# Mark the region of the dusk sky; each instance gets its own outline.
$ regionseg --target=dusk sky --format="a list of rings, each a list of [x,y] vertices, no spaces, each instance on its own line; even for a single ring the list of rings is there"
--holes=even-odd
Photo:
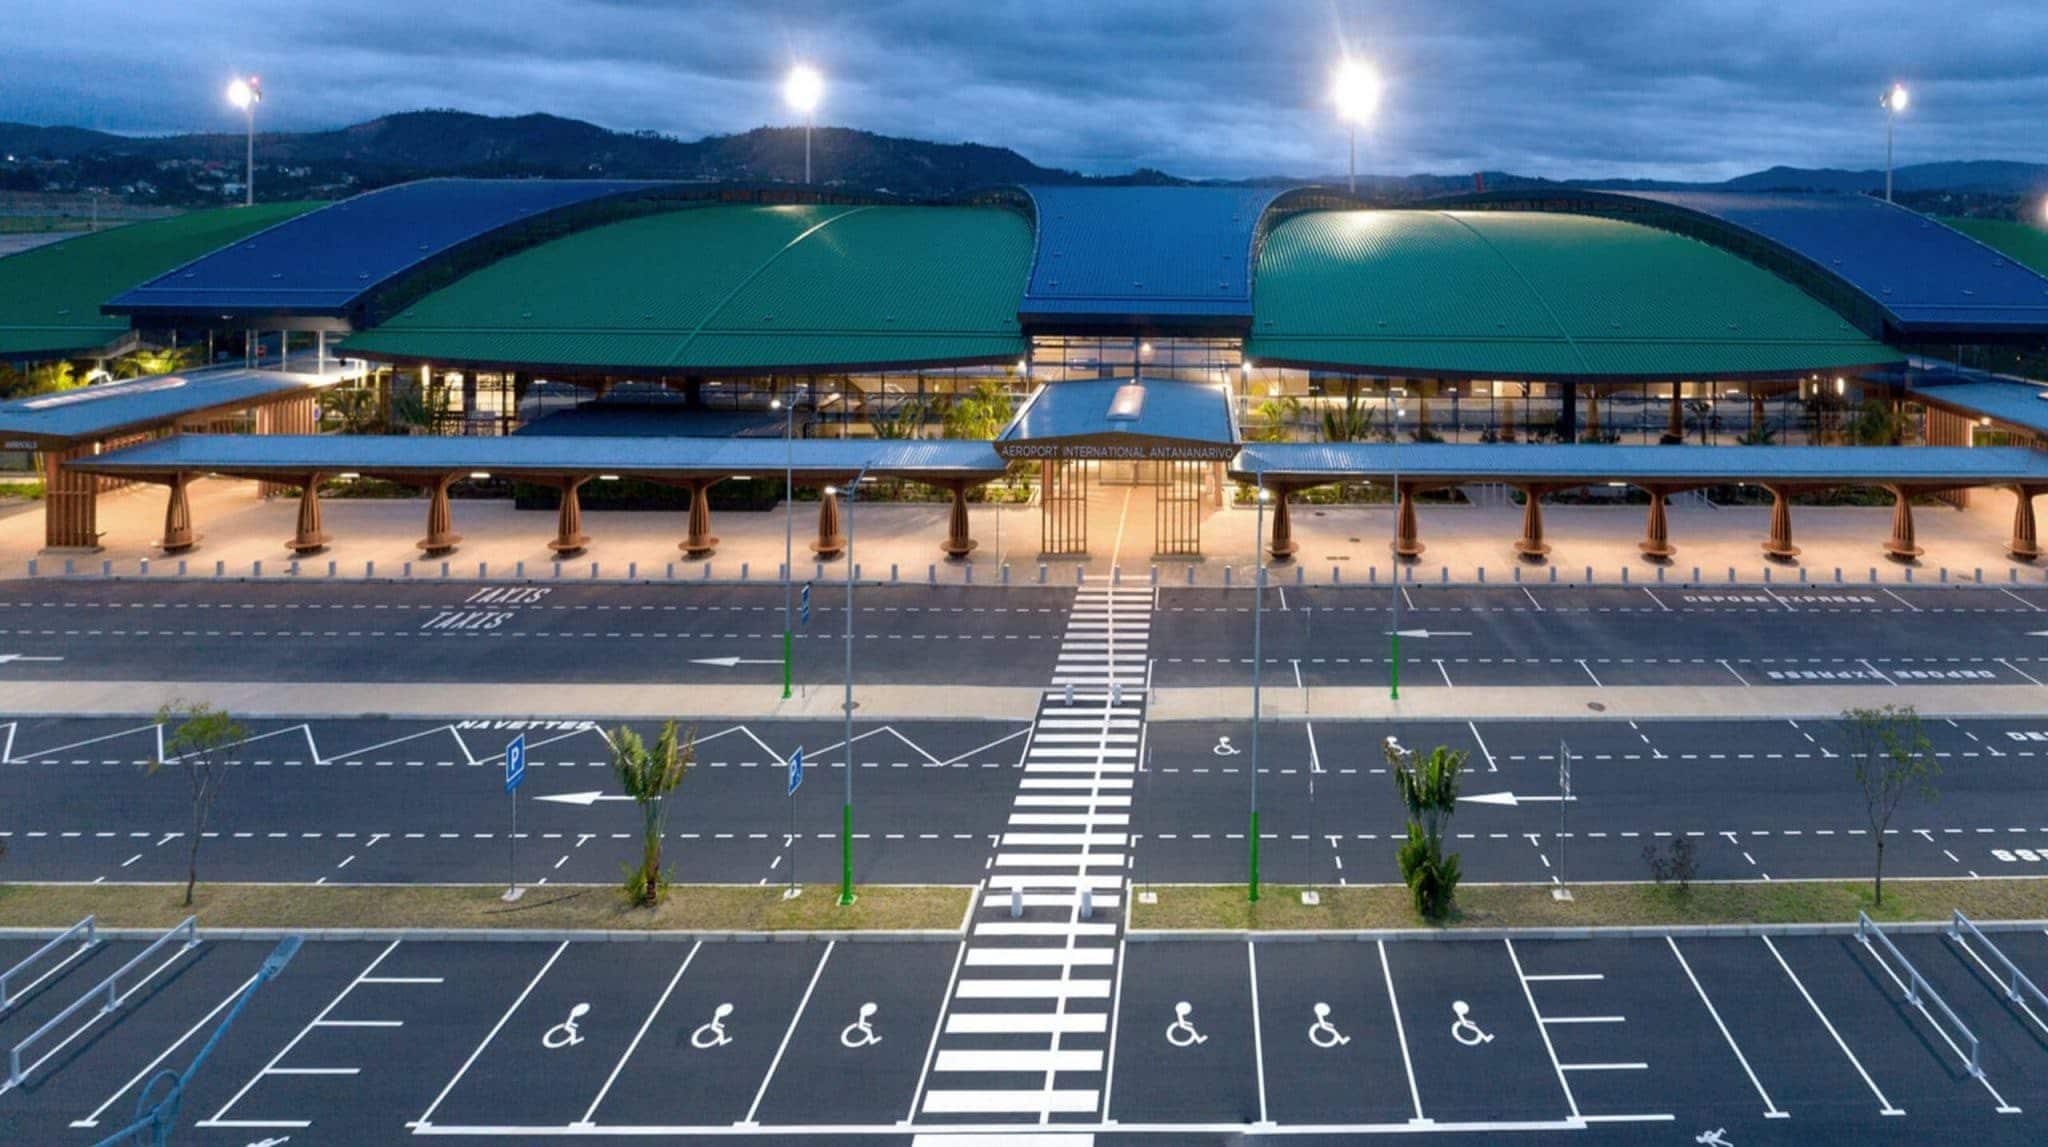
[[[1898,162],[1990,158],[2048,162],[2048,4],[2040,0],[1973,0],[1963,5],[1887,0],[1390,0],[1386,3],[1192,0],[865,0],[861,2],[514,0],[441,4],[412,0],[282,3],[194,0],[0,0],[0,118],[129,133],[239,129],[220,93],[238,70],[264,77],[263,129],[338,127],[389,112],[441,106],[491,114],[543,112],[691,138],[789,121],[777,85],[793,60],[813,61],[829,78],[819,122],[897,135],[1011,147],[1040,163],[1108,174],[1148,165],[1193,178],[1341,172],[1345,141],[1328,99],[1329,72],[1345,47],[1379,64],[1388,85],[1379,118],[1360,135],[1361,171],[1458,173],[1484,167],[1540,176],[1721,178],[1775,164],[1872,168],[1884,162],[1879,93],[1895,78],[1911,85],[1915,102],[1899,126]]]

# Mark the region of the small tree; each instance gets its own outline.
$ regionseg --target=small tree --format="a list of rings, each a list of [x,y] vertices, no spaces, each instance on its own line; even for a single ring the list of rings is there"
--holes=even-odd
[[[188,878],[182,904],[192,906],[197,876],[197,858],[208,820],[226,774],[225,750],[249,738],[248,730],[225,712],[203,703],[188,706],[177,701],[160,709],[155,720],[159,727],[176,724],[163,741],[164,755],[147,766],[150,774],[173,767],[183,770],[191,790],[192,817],[188,849]]]
[[[694,759],[694,732],[683,735],[679,745],[676,722],[666,722],[651,752],[633,729],[622,726],[611,735],[612,763],[625,795],[635,800],[643,822],[642,854],[638,866],[628,870],[624,888],[630,901],[637,906],[654,907],[659,903],[669,882],[661,863],[667,807],[666,797],[678,787]]]
[[[1450,912],[1462,871],[1458,854],[1444,855],[1442,842],[1448,822],[1454,812],[1461,784],[1461,774],[1470,754],[1440,746],[1418,761],[1416,755],[1400,747],[1392,737],[1384,745],[1399,796],[1409,813],[1408,835],[1396,857],[1418,913],[1429,919],[1441,919]]]
[[[1866,815],[1876,846],[1873,895],[1875,904],[1882,905],[1882,878],[1886,829],[1897,807],[1911,790],[1932,801],[1938,794],[1933,780],[1941,773],[1930,741],[1924,733],[1921,720],[1914,707],[1886,705],[1878,709],[1845,709],[1841,721],[1849,758],[1866,807]]]

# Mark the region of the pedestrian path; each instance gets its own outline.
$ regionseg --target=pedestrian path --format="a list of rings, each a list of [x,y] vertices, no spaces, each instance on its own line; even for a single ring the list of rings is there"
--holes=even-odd
[[[1094,1122],[1103,1110],[1122,938],[1119,917],[1127,887],[1130,802],[1142,746],[1153,590],[1086,582],[1077,593],[1050,687],[1041,699],[1008,824],[1000,839],[938,1036],[917,1118],[922,1122]]]

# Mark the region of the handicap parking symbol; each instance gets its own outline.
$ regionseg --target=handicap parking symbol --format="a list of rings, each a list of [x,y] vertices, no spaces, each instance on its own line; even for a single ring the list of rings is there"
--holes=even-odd
[[[732,1014],[735,1006],[727,1002],[717,1006],[710,1021],[695,1028],[690,1038],[691,1046],[702,1051],[732,1043],[732,1039],[726,1032],[723,1021]]]
[[[876,1034],[870,1021],[879,1009],[875,1002],[867,1002],[862,1005],[855,1021],[841,1031],[840,1040],[843,1046],[849,1049],[857,1049],[881,1042],[882,1037]]]
[[[1331,1006],[1326,1003],[1318,1001],[1313,1008],[1315,1021],[1309,1030],[1308,1037],[1311,1043],[1322,1049],[1331,1049],[1350,1043],[1350,1037],[1344,1036],[1330,1021]]]
[[[565,1020],[547,1030],[540,1041],[545,1049],[554,1050],[575,1045],[583,1041],[583,1037],[580,1033],[577,1021],[590,1011],[590,1005],[583,1001],[573,1006]]]
[[[1240,755],[1241,750],[1232,744],[1231,739],[1228,735],[1223,735],[1218,738],[1217,744],[1212,748],[1212,753],[1217,756],[1226,757]]]
[[[1174,1010],[1176,1018],[1166,1031],[1166,1040],[1175,1048],[1186,1048],[1206,1042],[1208,1037],[1201,1034],[1195,1027],[1190,1018],[1193,1005],[1185,1000],[1175,1004]]]
[[[1456,1017],[1451,1029],[1452,1036],[1461,1044],[1470,1047],[1476,1047],[1492,1041],[1495,1036],[1482,1030],[1478,1024],[1470,1018],[1470,1005],[1463,1000],[1453,1001],[1452,1008]]]
[[[1709,1147],[1733,1147],[1732,1142],[1726,1138],[1725,1128],[1717,1128],[1701,1133],[1695,1137],[1695,1143],[1705,1145]]]

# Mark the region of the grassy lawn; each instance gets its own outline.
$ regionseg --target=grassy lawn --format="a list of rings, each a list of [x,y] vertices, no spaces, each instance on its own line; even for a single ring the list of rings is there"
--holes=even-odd
[[[93,913],[105,927],[169,927],[195,911],[203,928],[407,928],[781,931],[957,929],[965,915],[972,888],[944,886],[878,886],[860,889],[856,904],[844,909],[835,904],[837,885],[807,885],[799,898],[784,901],[780,886],[679,886],[655,912],[627,907],[615,887],[531,886],[519,902],[508,904],[499,899],[502,888],[466,886],[281,886],[238,884],[201,884],[193,908],[182,907],[182,885],[0,885],[0,927],[63,927]]]
[[[1575,884],[1572,902],[1554,901],[1547,886],[1473,885],[1460,888],[1451,928],[1627,926],[1768,923],[1853,923],[1860,909],[1878,921],[1945,920],[1956,907],[1976,921],[2048,917],[2048,878],[2035,879],[1888,881],[1882,909],[1871,906],[1869,882],[1798,881],[1734,884],[1695,884],[1687,893],[1668,886],[1620,884]],[[1320,905],[1303,906],[1300,886],[1265,886],[1259,904],[1248,904],[1243,886],[1158,885],[1156,904],[1133,903],[1134,929],[1350,930],[1424,927],[1402,886],[1319,887]]]

